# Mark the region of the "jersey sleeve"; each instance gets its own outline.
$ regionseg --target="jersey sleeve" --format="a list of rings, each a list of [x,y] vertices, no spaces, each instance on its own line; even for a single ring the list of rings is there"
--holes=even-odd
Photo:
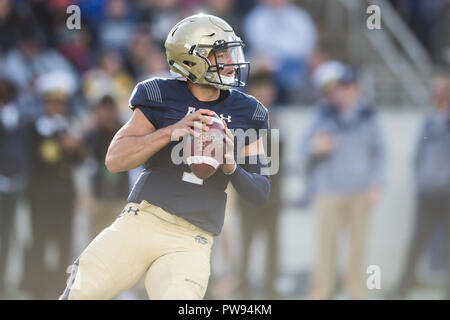
[[[249,116],[249,127],[256,130],[257,140],[261,137],[265,136],[270,128],[269,121],[269,114],[267,108],[261,104],[258,100],[254,99],[254,101],[250,109]]]
[[[164,116],[164,112],[163,101],[161,90],[158,84],[157,79],[151,79],[146,81],[140,82],[136,85],[133,91],[129,100],[129,106],[133,111],[137,108],[143,112],[146,117],[155,127],[157,129],[161,128]]]

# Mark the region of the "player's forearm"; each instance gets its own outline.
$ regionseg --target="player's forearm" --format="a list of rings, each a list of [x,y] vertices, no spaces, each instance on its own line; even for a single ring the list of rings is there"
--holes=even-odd
[[[268,200],[270,195],[270,181],[268,177],[255,173],[249,172],[240,166],[237,166],[236,170],[231,177],[230,181],[240,196],[244,197],[247,200],[257,206],[261,206],[265,204]]]
[[[230,175],[230,180],[233,186],[239,194],[250,202],[258,206],[262,206],[268,201],[270,193],[270,181],[269,177],[265,175],[268,168],[267,163],[267,158],[263,155],[253,156],[247,157],[245,163],[236,167],[236,169],[232,175]]]
[[[170,128],[163,128],[143,136],[119,136],[114,137],[109,148],[106,156],[105,163],[109,171],[114,172],[119,172],[133,169],[141,165],[170,142],[171,136],[171,132]]]

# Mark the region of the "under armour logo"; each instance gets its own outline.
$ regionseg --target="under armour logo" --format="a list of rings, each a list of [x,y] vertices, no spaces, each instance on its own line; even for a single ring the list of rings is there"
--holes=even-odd
[[[221,121],[222,120],[226,120],[227,122],[231,122],[231,116],[229,115],[226,117],[223,116],[223,114],[220,114]]]
[[[139,208],[134,209],[131,207],[129,207],[127,213],[131,213],[129,212],[133,211],[135,216],[136,215],[137,215],[140,210]]]
[[[207,238],[200,234],[196,236],[195,239],[196,242],[202,244],[207,244],[208,242]]]

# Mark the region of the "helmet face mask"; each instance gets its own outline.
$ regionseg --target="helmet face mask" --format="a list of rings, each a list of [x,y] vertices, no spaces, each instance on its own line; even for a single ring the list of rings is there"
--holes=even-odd
[[[165,44],[167,56],[171,72],[175,76],[185,78],[195,83],[210,85],[220,89],[228,89],[231,87],[242,87],[246,85],[246,81],[248,77],[250,66],[249,62],[245,61],[243,50],[244,44],[227,23],[218,17],[200,14],[189,17],[180,22],[170,31]]]
[[[211,49],[208,57],[206,57],[209,67],[205,74],[205,80],[206,80],[217,87],[226,89],[230,87],[245,87],[248,76],[250,67],[250,63],[245,61],[243,50],[244,44],[240,39],[235,36],[236,40],[229,41],[221,40],[216,41],[212,46],[199,45],[199,49],[207,47]]]

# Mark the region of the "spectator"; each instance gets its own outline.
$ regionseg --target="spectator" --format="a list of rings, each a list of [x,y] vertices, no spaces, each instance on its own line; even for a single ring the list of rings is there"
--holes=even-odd
[[[262,233],[266,239],[265,264],[265,277],[263,281],[263,299],[274,299],[278,298],[276,290],[276,281],[278,273],[278,237],[279,239],[278,226],[279,218],[282,207],[281,184],[281,174],[278,172],[271,176],[271,192],[269,201],[262,207],[256,207],[240,197],[236,200],[241,216],[242,229],[241,230],[243,249],[240,267],[240,291],[242,299],[253,299],[252,287],[248,275],[248,271],[250,263],[250,250],[252,243],[258,232]],[[268,108],[271,121],[271,129],[274,125],[273,105],[276,95],[276,87],[273,81],[273,75],[268,71],[261,70],[254,73],[251,77],[249,83],[249,93],[259,100],[262,104]],[[275,161],[282,162],[278,155],[282,155],[282,150],[281,141],[272,141],[270,133],[267,138],[266,154]],[[271,149],[275,144],[277,149]]]
[[[138,82],[155,76],[170,77],[169,68],[168,70],[166,56],[164,51],[153,43],[152,36],[146,29],[142,29],[135,37],[133,43],[130,47],[128,53],[128,58],[127,60],[134,77]]]
[[[350,235],[350,249],[346,280],[346,288],[351,299],[365,299],[364,258],[370,208],[379,198],[383,184],[384,158],[384,146],[381,136],[381,131],[375,109],[362,99],[356,79],[356,74],[350,67],[342,65],[339,72],[329,78],[323,85],[329,104],[320,106],[312,124],[308,129],[303,141],[302,148],[304,155],[315,165],[309,166],[313,173],[319,219],[319,247],[317,263],[314,272],[309,299],[332,299],[335,293],[336,273],[336,243],[342,226],[348,227]],[[321,68],[327,68],[326,64]]]
[[[206,0],[205,3],[206,7],[205,9],[207,13],[217,16],[223,19],[229,23],[233,28],[235,32],[239,37],[243,37],[242,32],[242,28],[241,23],[243,19],[243,12],[236,7],[236,0]]]
[[[73,64],[79,74],[82,75],[90,69],[94,67],[94,63],[95,61],[94,57],[93,44],[93,37],[92,30],[89,29],[88,26],[84,26],[82,29],[76,32],[66,32],[61,35],[60,41],[59,50],[64,57]]]
[[[312,74],[312,79],[316,88],[315,93],[316,94],[318,103],[316,108],[322,112],[332,107],[331,105],[330,88],[335,85],[340,76],[344,71],[344,65],[337,61],[327,61],[326,53],[320,52],[314,53],[314,61],[316,57],[318,57],[317,61],[312,62],[315,67]],[[315,178],[314,179],[315,170],[314,169],[317,163],[317,157],[305,157],[303,165],[303,176],[305,188],[303,193],[299,200],[295,205],[302,209],[306,209],[312,205],[316,193]]]
[[[167,62],[165,53],[160,50],[155,49],[147,54],[145,69],[144,67],[143,72],[143,76],[138,77],[138,81],[145,80],[152,77],[163,77],[170,78],[171,75],[167,66]]]
[[[307,75],[309,57],[315,48],[317,40],[317,32],[314,23],[308,13],[296,5],[292,4],[290,0],[264,0],[247,14],[244,21],[244,35],[251,54],[254,58],[260,56],[268,56],[272,62],[276,67],[276,74],[277,84],[280,90],[277,103],[292,103],[291,95],[301,87]]]
[[[416,182],[416,198],[417,206],[415,226],[401,278],[393,293],[395,298],[405,298],[413,285],[415,268],[423,250],[429,242],[431,233],[440,225],[448,225],[450,221],[450,96],[450,79],[446,77],[436,77],[432,84],[432,108],[426,117],[419,136],[414,165],[414,174]],[[450,272],[448,271],[445,286],[446,299],[450,299]],[[450,270],[450,253],[447,253],[447,268]]]
[[[15,213],[20,194],[23,190],[24,186],[25,167],[26,163],[24,139],[23,133],[24,123],[17,105],[16,96],[17,90],[13,83],[6,79],[0,79],[0,184],[0,278],[0,298],[7,298],[5,284],[6,263],[8,258],[11,234],[14,229],[13,226]]]
[[[105,96],[96,105],[94,111],[94,127],[86,133],[84,139],[89,151],[94,173],[91,178],[93,189],[94,202],[91,214],[90,230],[89,233],[91,239],[98,235],[103,229],[111,224],[121,211],[125,203],[122,199],[126,198],[129,192],[128,176],[126,172],[114,174],[110,173],[105,166],[105,157],[110,143],[113,137],[122,125],[119,119],[119,115],[115,101],[110,96]]]
[[[131,18],[130,6],[128,5],[126,0],[110,0],[105,2],[105,19],[101,24],[98,31],[100,44],[101,48],[109,50],[117,50],[123,53],[130,44],[133,38],[129,36],[134,34],[136,27]]]
[[[44,44],[44,39],[35,31],[28,30],[21,33],[18,43],[18,47],[7,52],[4,58],[2,70],[3,76],[10,78],[18,85],[20,90],[26,90],[30,88],[34,80],[41,75],[54,71],[63,71],[75,75],[73,68],[67,60],[63,56],[53,49],[45,49]]]
[[[98,25],[102,23],[105,17],[104,14],[105,14],[104,9],[106,0],[91,0],[87,1],[83,0],[75,0],[75,4],[79,6],[80,10],[83,14],[83,19],[85,19],[91,24],[94,29],[98,29]]]
[[[152,37],[150,32],[144,28],[141,28],[136,34],[133,39],[132,43],[129,47],[127,53],[127,62],[132,75],[135,79],[142,75],[142,73],[146,66],[149,54],[154,49],[154,45]]]
[[[131,92],[133,89],[133,80],[130,75],[125,69],[123,63],[123,58],[120,52],[107,50],[101,55],[99,67],[92,69],[85,74],[83,83],[84,85],[83,92],[89,103],[94,103],[101,99],[104,95],[110,95],[116,100],[119,107],[120,116],[122,121],[128,120],[129,116],[128,100]]]
[[[140,20],[144,23],[148,23],[156,46],[163,48],[167,35],[173,26],[184,16],[189,16],[185,14],[188,7],[182,0],[155,0],[150,2],[143,2],[138,9],[140,16]]]
[[[426,1],[414,0],[390,0],[399,11],[412,30],[425,47],[435,58],[439,59],[438,52],[439,47],[442,36],[441,32],[445,33],[449,32],[446,30],[440,31],[441,23],[446,19],[445,13],[450,8],[449,1],[445,0],[430,0]]]
[[[19,9],[15,6],[13,4],[11,0],[0,0],[0,54],[8,51],[13,48],[16,44],[16,40],[21,31],[25,26],[27,22],[25,20],[19,13]]]
[[[32,122],[27,129],[29,167],[27,196],[31,214],[32,244],[27,250],[25,256],[25,270],[20,289],[28,291],[34,298],[43,299],[56,299],[55,293],[64,284],[66,279],[65,272],[71,260],[73,218],[75,201],[75,189],[72,174],[72,169],[81,162],[83,154],[80,138],[70,132],[69,103],[71,90],[64,86],[68,83],[62,75],[50,73],[37,79],[37,87],[43,98],[45,113]],[[49,241],[57,242],[59,260],[56,270],[51,270],[44,259]]]

